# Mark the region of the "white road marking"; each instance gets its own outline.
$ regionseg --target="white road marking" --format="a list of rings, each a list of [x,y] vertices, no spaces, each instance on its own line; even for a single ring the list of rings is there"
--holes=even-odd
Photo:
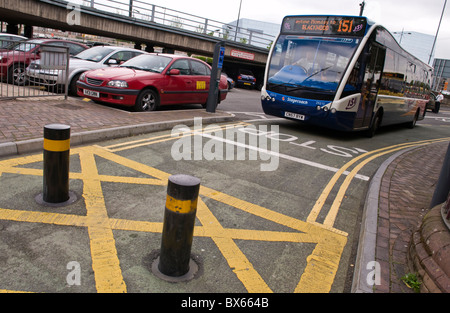
[[[226,139],[206,133],[200,132],[195,132],[195,134],[208,138],[216,140],[229,144],[257,151],[263,153],[295,162],[310,166],[329,171],[334,172],[340,171],[338,170],[340,169],[315,162],[299,158],[281,153],[259,148],[254,146]],[[364,175],[356,174],[354,177],[362,180],[367,181],[371,178]],[[346,171],[342,174],[347,175],[351,172]]]

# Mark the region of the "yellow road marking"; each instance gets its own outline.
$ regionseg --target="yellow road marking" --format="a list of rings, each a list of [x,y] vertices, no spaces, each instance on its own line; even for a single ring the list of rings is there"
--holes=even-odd
[[[326,293],[330,291],[335,278],[343,251],[347,242],[347,237],[331,233],[324,236],[320,236],[320,241],[316,246],[311,255],[307,257],[307,265],[295,290],[293,291],[296,293]]]
[[[31,293],[33,292],[24,291],[10,290],[0,289],[0,293]]]
[[[203,200],[199,199],[197,217],[201,222],[205,229],[214,233],[215,234],[211,237],[227,261],[230,267],[247,289],[250,292],[266,293],[272,291],[261,277],[247,258],[237,246],[233,240],[224,236],[224,229],[215,217],[207,207]]]
[[[144,146],[178,139],[184,137],[195,135],[198,130],[196,129],[190,129],[177,136],[172,136],[172,134],[161,135],[159,136],[131,141],[121,143],[107,146],[102,148],[104,148],[111,152],[117,152]],[[200,131],[207,133],[234,127],[240,127],[250,125],[244,122],[240,122],[238,123],[234,123],[214,126],[210,125],[207,129],[204,128]]]
[[[347,233],[332,227],[346,190],[354,176],[363,167],[378,156],[411,146],[449,140],[445,138],[398,145],[376,150],[354,159],[345,165],[332,178],[317,201],[306,222],[285,215],[231,196],[201,185],[197,216],[203,226],[195,226],[194,235],[211,238],[217,246],[238,278],[249,292],[268,292],[272,291],[234,241],[235,239],[280,242],[314,243],[315,247],[307,259],[307,265],[294,292],[329,292],[334,281],[343,251],[347,241]],[[97,290],[101,292],[126,292],[126,286],[123,279],[112,229],[162,233],[162,223],[109,218],[100,182],[106,181],[120,183],[165,186],[170,174],[112,153],[106,149],[96,146],[72,149],[71,154],[79,154],[82,173],[70,173],[70,179],[79,179],[83,181],[83,195],[86,204],[87,216],[81,216],[66,214],[4,209],[0,209],[0,220],[7,220],[84,227],[88,227],[92,260]],[[209,198],[295,230],[290,232],[224,228],[204,202],[203,198]],[[322,208],[319,201],[326,198],[342,173],[354,163],[372,154],[373,155],[357,165],[343,183],[323,225],[316,222],[317,216]],[[98,156],[148,175],[153,178],[123,177],[99,174],[94,156]],[[42,161],[42,154],[0,161],[0,172],[42,176],[42,170],[19,167],[23,165]]]
[[[88,227],[94,273],[96,282],[96,287],[99,292],[125,292],[126,288],[121,272],[112,230],[116,229],[162,233],[162,223],[108,218],[101,188],[101,181],[109,181],[136,184],[153,184],[165,187],[170,174],[114,154],[97,146],[72,149],[71,153],[80,155],[81,173],[70,172],[70,179],[79,179],[83,181],[83,195],[86,204],[87,216],[79,216],[66,214],[0,209],[0,219],[27,222],[73,226]],[[233,241],[237,239],[280,242],[316,243],[316,252],[326,250],[328,254],[338,258],[331,263],[339,264],[342,245],[327,245],[327,241],[346,240],[345,236],[329,231],[321,226],[313,225],[301,221],[236,198],[206,187],[201,186],[200,193],[203,197],[209,197],[213,199],[292,228],[293,232],[283,232],[264,230],[237,229],[223,228],[219,222],[206,205],[203,200],[199,199],[197,216],[203,225],[194,228],[194,236],[211,237],[236,275],[249,292],[272,292],[245,255]],[[152,178],[119,177],[108,175],[99,175],[95,161],[94,155],[101,157],[150,176]],[[42,170],[22,168],[17,166],[42,160],[40,156],[26,157],[5,161],[0,161],[0,168],[6,172],[30,175],[42,175]],[[332,270],[326,273],[327,278],[323,281],[317,280],[308,282],[309,286],[304,286],[299,290],[304,291],[309,289],[329,291],[336,272]],[[311,277],[315,270],[311,266],[307,267],[309,273],[303,275],[304,278]],[[311,262],[317,262],[317,257],[310,258]],[[316,263],[315,268],[320,269]]]
[[[66,226],[88,226],[88,222],[86,216],[81,216],[69,214],[42,212],[19,210],[4,209],[0,208],[0,220],[6,220],[23,222],[40,223],[59,225]]]
[[[86,205],[88,223],[96,226],[89,226],[88,230],[90,241],[92,264],[95,276],[96,286],[98,292],[126,292],[126,286],[123,279],[117,254],[114,237],[109,223],[101,186],[93,153],[87,149],[79,152],[82,173],[86,173],[83,180],[83,194]]]
[[[378,157],[388,153],[411,147],[444,141],[448,141],[450,137],[446,138],[434,139],[409,143],[405,143],[382,148],[362,154],[348,162],[335,173],[324,189],[307,217],[307,222],[311,223],[315,223],[318,216],[324,205],[326,200],[342,174],[351,166],[360,160],[372,154],[376,154],[375,156],[370,158],[362,163],[356,168],[350,172],[347,176],[339,191],[338,195],[334,201],[332,207],[325,220],[324,226],[331,227],[334,223],[336,216],[345,193],[351,181],[360,169],[369,162]],[[379,153],[379,152],[384,151],[386,152]]]

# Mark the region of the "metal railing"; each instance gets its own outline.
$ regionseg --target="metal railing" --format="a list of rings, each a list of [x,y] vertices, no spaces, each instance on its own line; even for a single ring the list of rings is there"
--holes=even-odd
[[[171,9],[151,4],[138,0],[71,0],[66,2],[70,4],[77,4],[81,6],[100,11],[121,15],[144,22],[155,23],[171,27],[182,29],[186,31],[217,37],[223,40],[229,40],[268,49],[275,38],[273,35],[266,34],[261,30],[243,28],[229,23],[225,23]]]
[[[69,62],[69,51],[68,47],[57,46],[49,44],[42,44],[35,42],[22,41],[22,42],[2,40],[4,48],[0,49],[0,99],[9,99],[29,97],[43,97],[67,95],[68,91],[68,83],[67,79]],[[57,80],[58,77],[66,77],[62,82]]]

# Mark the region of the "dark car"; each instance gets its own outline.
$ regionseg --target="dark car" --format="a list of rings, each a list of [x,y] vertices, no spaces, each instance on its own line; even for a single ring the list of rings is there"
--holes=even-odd
[[[234,88],[235,87],[235,83],[233,79],[230,77],[224,72],[222,72],[221,75],[225,76],[227,78],[228,86],[228,90],[230,90]]]
[[[252,72],[248,70],[246,70],[240,69],[237,76],[236,83],[236,87],[244,87],[252,89],[255,88],[256,83],[256,79]]]
[[[33,39],[31,40],[23,41],[18,44],[8,51],[0,52],[0,79],[3,79],[10,83],[17,85],[24,85],[27,80],[25,73],[26,69],[31,62],[40,58],[40,51],[41,45],[50,45],[54,46],[67,47],[70,55],[74,55],[88,48],[86,45],[79,43],[66,40],[48,39]]]
[[[426,110],[432,111],[434,113],[438,113],[439,109],[440,108],[436,108],[436,95],[434,93],[430,93],[430,98],[426,105]]]

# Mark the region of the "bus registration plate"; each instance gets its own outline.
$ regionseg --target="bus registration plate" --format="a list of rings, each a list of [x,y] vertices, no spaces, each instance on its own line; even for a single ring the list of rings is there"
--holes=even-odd
[[[284,116],[290,118],[298,119],[299,120],[303,120],[301,121],[305,120],[305,115],[289,112],[285,112]]]

